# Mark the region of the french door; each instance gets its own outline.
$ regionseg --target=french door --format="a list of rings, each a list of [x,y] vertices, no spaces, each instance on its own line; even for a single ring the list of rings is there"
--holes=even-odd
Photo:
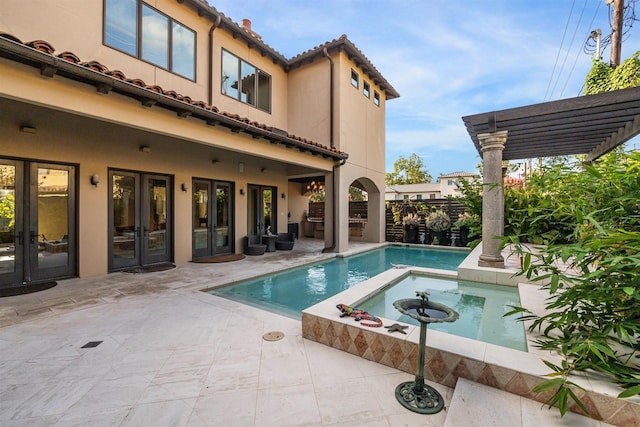
[[[192,258],[198,258],[230,253],[233,249],[231,242],[233,241],[232,206],[232,189],[230,183],[199,179],[193,179],[193,219]]]
[[[75,167],[71,166],[40,162],[0,159],[0,288],[8,288],[56,279],[71,277],[77,274],[76,223]]]
[[[275,213],[278,212],[274,195],[277,194],[277,189],[273,187],[254,185],[248,185],[248,198],[247,203],[248,207],[247,218],[247,229],[249,235],[263,235],[269,233],[277,234]]]
[[[128,268],[168,262],[172,260],[173,249],[172,242],[173,227],[171,210],[172,202],[172,180],[170,176],[111,170],[109,174],[110,213],[109,254],[109,268],[111,272]]]

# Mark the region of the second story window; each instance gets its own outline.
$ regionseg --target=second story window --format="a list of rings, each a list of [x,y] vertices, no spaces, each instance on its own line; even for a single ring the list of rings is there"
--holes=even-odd
[[[222,54],[222,73],[221,90],[222,94],[229,96],[266,112],[270,112],[271,98],[271,76],[227,51],[223,49]]]
[[[363,93],[365,97],[370,98],[370,86],[368,82],[363,81]]]
[[[356,88],[360,87],[359,86],[359,75],[353,70],[351,70],[351,84]]]
[[[380,106],[380,94],[376,91],[374,91],[374,99],[373,101],[376,106]]]
[[[104,0],[104,44],[192,80],[195,80],[195,60],[196,36],[195,32],[139,0]]]

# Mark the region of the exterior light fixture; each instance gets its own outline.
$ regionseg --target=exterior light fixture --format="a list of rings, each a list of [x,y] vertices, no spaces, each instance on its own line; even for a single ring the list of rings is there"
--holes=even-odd
[[[186,192],[188,189],[189,188],[187,183],[186,182],[181,184],[181,188],[183,192]]]
[[[281,197],[282,199],[286,199],[286,193],[283,192],[281,195]]]
[[[37,129],[35,127],[28,125],[23,125],[20,127],[20,131],[24,133],[32,134],[36,134],[37,133]]]
[[[244,195],[245,193],[243,188],[242,187],[239,191],[240,196],[241,195]]]
[[[90,182],[92,186],[97,187],[98,183],[100,182],[99,175],[97,174],[93,174],[90,179]]]
[[[143,153],[149,153],[151,152],[151,148],[150,147],[145,145],[141,145],[139,148],[139,151]]]

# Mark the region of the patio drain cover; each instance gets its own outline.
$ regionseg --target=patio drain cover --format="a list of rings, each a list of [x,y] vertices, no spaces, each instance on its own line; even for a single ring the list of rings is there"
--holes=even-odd
[[[284,333],[279,331],[272,331],[263,335],[263,339],[267,341],[276,341],[280,340],[284,337]]]
[[[104,341],[91,341],[81,347],[82,348],[94,348],[101,344]]]

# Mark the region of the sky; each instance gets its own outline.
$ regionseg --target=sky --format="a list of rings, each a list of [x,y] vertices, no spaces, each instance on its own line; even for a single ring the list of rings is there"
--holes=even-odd
[[[603,38],[611,33],[609,9],[604,0],[309,0],[208,0],[211,5],[238,24],[245,18],[251,19],[253,29],[272,48],[289,58],[346,34],[348,38],[371,62],[401,96],[386,103],[386,172],[391,172],[397,158],[417,154],[434,180],[440,175],[459,171],[476,172],[480,159],[462,121],[463,116],[579,96],[592,62],[593,55],[585,52],[585,45],[592,30],[601,29]],[[640,50],[640,22],[629,30],[622,43],[622,61]],[[607,46],[600,55],[608,62],[611,53]],[[593,53],[596,42],[587,43]]]

